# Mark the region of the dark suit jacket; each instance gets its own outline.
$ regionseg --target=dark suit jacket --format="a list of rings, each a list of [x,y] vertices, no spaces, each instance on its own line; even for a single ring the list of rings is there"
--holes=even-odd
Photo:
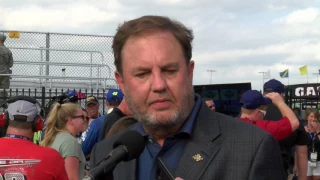
[[[184,152],[174,175],[176,177],[180,177],[186,180],[197,180],[199,179],[208,180],[286,180],[286,174],[283,168],[278,142],[268,133],[253,125],[249,124],[210,110],[203,104],[198,115],[194,128],[193,136],[186,146]],[[96,145],[92,151],[90,166],[92,168],[100,162],[112,149],[113,142],[116,140],[119,134],[113,136],[102,141]],[[119,163],[112,173],[115,180],[134,180],[136,171],[136,160]],[[204,159],[198,163],[191,157],[199,153]]]

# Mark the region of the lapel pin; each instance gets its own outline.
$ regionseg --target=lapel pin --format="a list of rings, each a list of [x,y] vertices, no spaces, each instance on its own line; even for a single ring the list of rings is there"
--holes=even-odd
[[[202,156],[199,154],[197,154],[192,157],[196,162],[199,162],[203,160]]]

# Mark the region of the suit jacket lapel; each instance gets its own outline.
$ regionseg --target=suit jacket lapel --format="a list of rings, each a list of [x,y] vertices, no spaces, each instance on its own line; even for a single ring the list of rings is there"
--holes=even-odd
[[[221,139],[219,138],[220,132],[219,121],[215,117],[213,112],[207,108],[203,108],[206,106],[203,104],[200,110],[194,129],[192,138],[186,146],[178,167],[175,173],[175,177],[178,177],[190,179],[200,179],[202,175],[206,168],[216,155],[220,148]]]

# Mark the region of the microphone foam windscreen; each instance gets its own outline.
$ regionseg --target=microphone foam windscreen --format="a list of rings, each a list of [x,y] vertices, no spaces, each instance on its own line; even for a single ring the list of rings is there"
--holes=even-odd
[[[128,130],[130,131],[126,131],[118,137],[118,139],[114,142],[113,147],[114,148],[115,148],[120,145],[127,147],[128,153],[127,157],[125,161],[129,161],[138,157],[143,151],[145,147],[146,143],[146,141],[142,135],[138,132],[134,130]]]

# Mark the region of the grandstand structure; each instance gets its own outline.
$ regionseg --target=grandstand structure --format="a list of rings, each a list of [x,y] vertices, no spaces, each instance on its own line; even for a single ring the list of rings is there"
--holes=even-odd
[[[5,34],[7,38],[5,45],[12,51],[14,63],[10,80],[10,89],[0,91],[7,91],[7,96],[13,96],[23,94],[26,92],[31,96],[35,97],[42,100],[42,107],[49,97],[54,96],[58,92],[62,92],[68,89],[91,93],[89,95],[95,95],[104,99],[102,94],[112,88],[118,87],[114,77],[115,68],[113,64],[113,54],[111,48],[113,37],[111,36],[56,33],[21,31],[14,31],[0,30],[0,34]],[[3,101],[7,97],[0,97]]]

